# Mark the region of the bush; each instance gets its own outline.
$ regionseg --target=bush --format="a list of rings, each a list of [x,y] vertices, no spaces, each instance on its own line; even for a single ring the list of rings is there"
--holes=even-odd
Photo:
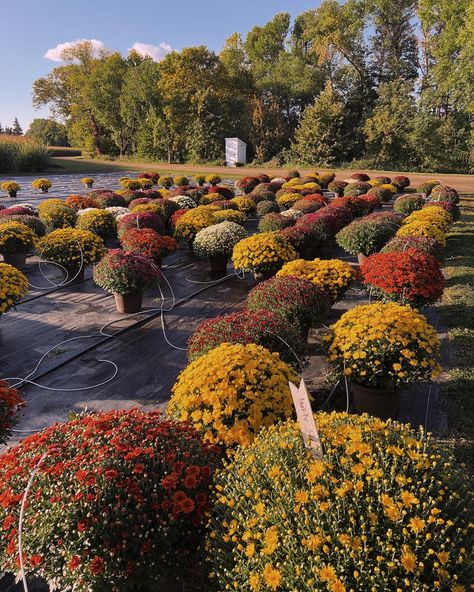
[[[403,192],[410,184],[410,179],[405,176],[401,175],[393,178],[392,183],[396,186],[399,191],[399,192]]]
[[[278,205],[282,208],[291,208],[297,201],[301,199],[301,195],[298,193],[284,193],[284,194],[277,197],[277,201]]]
[[[218,185],[222,180],[221,176],[217,174],[208,174],[205,178],[205,182],[210,185]]]
[[[276,272],[283,264],[296,258],[297,254],[295,250],[285,238],[277,233],[273,232],[266,232],[251,236],[240,241],[234,248],[232,256],[232,260],[235,268],[247,271],[253,271],[256,273],[264,273],[271,274]]]
[[[39,204],[39,217],[49,228],[56,229],[71,227],[75,225],[77,217],[77,214],[75,210],[67,205],[64,201],[57,199],[53,199],[49,200],[46,200]]]
[[[45,236],[47,231],[45,225],[38,217],[31,215],[20,215],[11,214],[4,216],[0,216],[0,225],[5,221],[17,222],[27,226],[33,231],[38,238]]]
[[[425,203],[425,199],[423,198],[421,194],[411,194],[399,197],[395,202],[393,207],[394,207],[395,212],[405,215],[408,215],[414,211],[421,209]]]
[[[289,326],[298,326],[304,336],[310,328],[318,326],[327,317],[330,308],[328,296],[311,281],[293,276],[285,276],[283,277],[274,277],[260,283],[251,290],[247,297],[246,306],[250,311],[268,311],[282,316]]]
[[[443,202],[449,202],[455,204],[459,203],[460,200],[458,192],[453,188],[448,186],[440,185],[436,185],[433,189],[427,201],[434,202],[440,201]]]
[[[180,209],[192,209],[196,207],[196,202],[190,197],[183,195],[173,197],[169,198],[172,202],[177,204],[178,205]]]
[[[258,229],[262,232],[268,232],[280,230],[287,227],[295,224],[295,221],[291,217],[283,216],[279,213],[268,213],[261,218],[258,225]]]
[[[228,200],[232,199],[234,197],[234,193],[232,189],[228,187],[224,186],[215,185],[210,187],[209,188],[209,193],[216,193],[220,194],[223,199]]]
[[[0,380],[0,445],[4,445],[11,435],[11,431],[17,420],[17,413],[20,407],[24,405],[24,402],[19,393],[16,389],[10,387],[6,381]]]
[[[146,589],[167,587],[162,578],[185,578],[186,569],[194,576],[196,550],[201,541],[208,508],[212,476],[218,462],[217,450],[203,442],[199,435],[186,423],[176,423],[162,418],[158,412],[145,413],[134,409],[81,416],[67,423],[53,425],[38,435],[31,436],[0,456],[0,528],[4,532],[0,539],[0,564],[2,571],[17,572],[17,529],[21,502],[27,480],[44,452],[49,452],[35,475],[35,484],[25,513],[23,545],[27,573],[44,577],[52,587],[73,588],[80,592],[101,592],[108,589],[130,592],[142,586]]]
[[[310,254],[318,249],[323,243],[329,239],[330,233],[324,220],[314,214],[307,214],[298,219],[294,228],[303,235],[302,243],[300,239],[297,249],[299,253],[310,250]]]
[[[31,184],[33,188],[38,189],[44,192],[45,192],[49,191],[47,190],[52,187],[52,183],[49,179],[43,178],[38,178],[40,179],[35,179]]]
[[[174,233],[176,238],[185,240],[189,243],[193,242],[198,232],[215,223],[213,216],[214,212],[206,206],[198,206],[197,208],[187,211],[184,215],[180,217],[176,223]]]
[[[231,209],[225,209],[214,212],[213,217],[215,223],[218,223],[226,221],[231,222],[238,224],[242,226],[246,223],[247,219],[246,215],[242,212]]]
[[[97,202],[89,197],[85,197],[80,195],[72,194],[67,197],[64,203],[68,206],[72,208],[77,211],[82,209],[97,208]]]
[[[289,179],[299,179],[300,177],[301,176],[299,171],[297,170],[291,170],[287,173],[286,177]]]
[[[140,294],[157,286],[160,273],[157,266],[151,261],[140,255],[120,249],[112,249],[93,267],[93,278],[95,283],[111,294],[132,295]]]
[[[382,203],[379,197],[375,195],[371,194],[367,194],[360,196],[358,199],[364,202],[365,202],[365,204],[364,209],[368,209],[371,212],[382,207]]]
[[[429,200],[424,204],[423,208],[427,208],[434,205],[442,208],[449,213],[452,217],[453,221],[459,220],[460,216],[460,210],[459,206],[453,203],[448,201]]]
[[[50,155],[47,149],[41,144],[21,137],[21,139],[2,136],[0,139],[0,173],[13,172],[39,172],[51,167]]]
[[[188,186],[189,184],[189,180],[187,177],[180,175],[176,176],[175,176],[173,180],[173,184],[177,186]]]
[[[434,181],[428,181],[423,183],[419,186],[416,189],[418,193],[426,193],[428,197],[432,191],[434,187],[441,184],[440,181],[432,180]]]
[[[144,178],[152,180],[152,181],[154,185],[158,184],[159,178],[160,178],[160,174],[158,172],[154,171],[150,171],[150,172],[141,173],[136,176],[139,178]]]
[[[336,239],[337,244],[349,253],[354,254],[362,253],[365,255],[370,255],[378,251],[394,236],[397,231],[397,226],[389,221],[382,219],[372,219],[362,218],[353,222],[338,232]]]
[[[122,248],[127,251],[153,260],[155,264],[160,265],[163,259],[178,249],[178,243],[171,237],[159,235],[155,230],[148,228],[132,228],[123,233],[121,239]]]
[[[140,212],[134,213],[127,214],[119,219],[117,223],[117,234],[120,240],[125,231],[135,228],[150,228],[154,230],[160,235],[165,234],[166,231],[164,223],[162,219],[158,214],[151,212]]]
[[[336,193],[337,196],[341,197],[344,195],[344,191],[348,183],[344,181],[332,181],[328,183],[328,190],[332,192]]]
[[[194,175],[194,179],[199,186],[201,186],[205,183],[206,177],[204,174],[197,174],[199,175]]]
[[[225,221],[207,227],[199,231],[196,235],[193,245],[194,252],[199,258],[218,257],[230,257],[236,244],[248,235],[241,225],[229,221]]]
[[[173,178],[170,176],[160,176],[157,184],[167,189],[171,187],[173,184]]]
[[[61,146],[48,146],[47,149],[51,157],[63,157],[82,156],[82,150],[78,148],[67,147]]]
[[[445,282],[437,259],[428,253],[411,247],[404,251],[379,253],[372,254],[361,266],[363,281],[371,298],[384,301],[392,301],[416,307],[426,306],[435,302],[442,296]]]
[[[222,197],[221,194],[217,193],[206,193],[208,194],[202,196],[200,199],[199,204],[202,205],[208,205],[213,203],[214,202],[218,201],[222,201]]]
[[[386,203],[390,201],[392,199],[393,195],[391,191],[387,188],[382,186],[378,186],[370,188],[367,194],[377,196],[382,202]]]
[[[293,407],[288,382],[296,380],[296,376],[288,365],[281,361],[279,355],[255,344],[234,344],[224,343],[190,363],[181,373],[172,391],[172,396],[167,409],[168,414],[182,421],[191,421],[197,430],[203,433],[206,440],[216,443],[222,443],[226,446],[249,445],[262,427],[271,425],[277,421],[292,416]]]
[[[7,312],[23,299],[28,292],[28,281],[25,275],[16,268],[8,264],[0,262],[0,284],[1,288],[0,293],[0,315]]]
[[[104,240],[109,237],[115,235],[116,231],[116,220],[112,213],[105,210],[97,209],[92,209],[80,215],[76,223],[76,227],[81,230],[89,231],[99,236]]]
[[[97,192],[97,195],[94,200],[96,202],[96,206],[100,208],[115,207],[127,207],[127,202],[124,197],[114,192],[104,193],[106,192]]]
[[[360,196],[346,196],[332,200],[329,205],[332,207],[344,207],[349,209],[352,213],[354,217],[359,217],[364,216],[368,214],[370,210],[369,202],[365,200],[365,194]]]
[[[91,232],[72,228],[57,229],[39,240],[36,246],[36,252],[39,257],[44,260],[59,264],[68,269],[74,269],[80,266],[81,260],[85,266],[98,262],[105,253],[104,243],[101,238]]]
[[[213,509],[209,523],[207,546],[211,572],[217,589],[333,592],[407,589],[414,591],[443,589],[462,592],[472,580],[472,567],[467,568],[472,539],[469,523],[472,519],[472,495],[468,482],[453,460],[440,453],[421,430],[415,431],[408,425],[382,421],[373,417],[339,413],[327,414],[319,413],[315,418],[324,452],[323,460],[315,459],[305,448],[299,425],[291,421],[262,430],[250,447],[237,449],[233,457],[217,475]]]
[[[301,212],[304,214],[314,213],[320,209],[324,206],[324,202],[315,200],[316,199],[311,199],[303,198],[305,199],[300,199],[295,202],[292,207],[293,209]]]
[[[248,215],[256,211],[256,205],[254,201],[249,197],[236,197],[231,200],[231,203],[237,206],[238,210]]]
[[[367,182],[370,180],[370,176],[365,173],[353,173],[350,177],[350,179],[352,179],[357,182]],[[390,181],[391,180],[387,181],[390,182]]]
[[[188,360],[193,361],[223,343],[255,344],[263,346],[270,351],[279,353],[281,360],[293,367],[299,373],[306,362],[306,348],[298,325],[289,325],[284,317],[277,313],[264,310],[252,311],[244,310],[237,312],[212,318],[200,324],[188,340]]]
[[[441,262],[444,258],[444,254],[443,250],[438,243],[434,239],[423,236],[396,236],[387,243],[381,250],[382,253],[397,252],[403,252],[410,248],[413,248],[431,255]]]
[[[17,182],[10,180],[1,183],[0,188],[4,191],[10,194],[10,193],[15,194],[19,191],[21,187],[20,186]]]
[[[33,252],[37,237],[35,233],[26,225],[20,222],[13,221],[0,218],[0,254],[5,255],[9,255],[17,253],[23,253],[27,254]]]
[[[364,385],[376,388],[398,388],[436,376],[441,369],[436,359],[440,346],[435,330],[419,312],[409,307],[392,302],[388,303],[375,303],[358,306],[344,313],[338,322],[330,327],[330,332],[323,338],[328,344],[329,360],[341,373]]]
[[[258,202],[256,206],[256,213],[258,217],[262,217],[269,213],[279,213],[280,209],[278,205],[275,201],[263,200],[265,201]]]
[[[356,197],[367,193],[372,189],[369,184],[361,181],[357,182],[350,183],[344,188],[343,195],[350,197]]]
[[[261,183],[260,179],[255,177],[251,177],[247,176],[242,178],[235,181],[235,187],[241,191],[245,194],[249,194]]]
[[[323,208],[314,214],[312,214],[314,219],[319,219],[323,221],[330,234],[334,236],[339,230],[351,222],[354,217],[350,209],[344,206],[334,206],[330,204],[328,206]]]

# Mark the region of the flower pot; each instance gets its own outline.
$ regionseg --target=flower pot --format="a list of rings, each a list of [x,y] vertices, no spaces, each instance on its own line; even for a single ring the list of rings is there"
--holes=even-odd
[[[85,265],[84,264],[81,268],[77,267],[72,267],[66,268],[67,274],[67,282],[71,282],[74,283],[79,282],[84,280]]]
[[[17,196],[17,191],[8,191],[9,197],[12,198],[16,198]]]
[[[21,270],[25,267],[27,254],[18,252],[17,253],[5,254],[3,256],[4,262],[16,268]]]
[[[397,418],[399,410],[400,392],[394,389],[387,389],[367,387],[351,381],[350,387],[357,412],[362,413],[366,413],[384,420]]]
[[[46,188],[41,190],[43,194],[44,193],[48,193],[48,189]]]
[[[121,313],[135,313],[140,311],[142,307],[143,297],[143,293],[139,294],[125,295],[115,293],[114,295],[117,311]]]
[[[368,257],[364,254],[360,252],[357,255],[357,257],[359,265],[362,265],[365,261],[367,258]]]
[[[86,188],[88,189],[92,189],[93,185],[93,183],[85,183]]]
[[[217,257],[213,257],[209,256],[208,259],[209,267],[211,274],[216,274],[223,275],[226,273],[227,269],[228,257],[223,256]]]

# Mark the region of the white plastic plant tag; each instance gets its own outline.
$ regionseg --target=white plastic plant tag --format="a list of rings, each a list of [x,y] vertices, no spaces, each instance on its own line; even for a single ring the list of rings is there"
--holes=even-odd
[[[307,448],[311,449],[313,456],[321,460],[323,459],[323,451],[321,443],[314,419],[307,389],[303,379],[302,378],[299,387],[291,382],[289,384],[300,427],[304,442]]]

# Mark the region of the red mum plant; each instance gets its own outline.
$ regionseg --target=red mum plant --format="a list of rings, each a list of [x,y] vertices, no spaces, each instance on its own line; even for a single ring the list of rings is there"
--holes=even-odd
[[[283,276],[275,277],[260,283],[250,291],[247,297],[246,306],[251,311],[265,310],[278,314],[284,318],[288,324],[298,326],[304,336],[309,329],[320,325],[328,315],[330,308],[330,303],[327,295],[312,282],[308,280],[291,276]]]
[[[355,173],[351,175],[350,178],[351,179],[356,180],[354,181],[366,182],[370,180],[370,176],[365,173]]]
[[[181,208],[172,214],[168,222],[170,228],[173,233],[176,227],[176,224],[181,217],[183,215],[190,210],[182,208]]]
[[[261,182],[259,178],[247,176],[240,179],[235,182],[235,186],[245,194],[251,193],[256,186]]]
[[[155,263],[160,264],[165,257],[178,249],[178,242],[172,237],[159,235],[155,230],[147,228],[140,229],[134,228],[124,232],[121,238],[121,243],[124,250],[152,259]]]
[[[36,214],[32,214],[32,211],[28,208],[20,206],[13,206],[6,208],[2,209],[0,213],[0,217],[4,217],[12,215],[27,215],[29,216],[34,215],[38,215]]]
[[[260,345],[273,352],[278,352],[282,360],[291,365],[299,372],[306,363],[306,347],[298,326],[288,324],[285,318],[275,312],[261,309],[255,311],[245,310],[212,318],[201,323],[188,340],[188,359],[192,361],[223,343],[235,343],[246,344],[253,343]]]
[[[262,232],[268,232],[280,230],[295,225],[295,220],[288,216],[284,216],[280,213],[268,213],[263,216],[260,220],[258,225],[258,229]]]
[[[151,171],[153,172],[147,172],[138,174],[136,178],[144,178],[152,180],[152,181],[155,186],[158,182],[160,176],[161,175],[157,172]]]
[[[350,209],[354,217],[359,217],[367,215],[370,211],[370,206],[368,201],[361,196],[348,196],[340,197],[336,198],[330,202],[330,207],[337,207],[341,206]]]
[[[321,201],[317,201],[313,199],[306,199],[306,197],[298,200],[293,204],[292,209],[293,209],[303,213],[303,214],[307,214],[316,212],[323,207],[324,207],[324,203],[321,203]]]
[[[344,181],[332,181],[328,183],[328,190],[332,192],[336,193],[337,196],[342,197],[344,192],[345,187],[349,184],[348,183]]]
[[[396,236],[385,245],[381,251],[383,253],[387,253],[396,251],[401,252],[405,251],[410,248],[413,248],[427,253],[435,257],[440,263],[444,258],[444,250],[436,240],[432,238],[424,236],[410,236]]]
[[[97,203],[96,207],[102,208],[113,207],[127,207],[127,202],[124,197],[118,194],[113,192],[108,193],[100,192],[96,192],[99,194],[93,200]]]
[[[161,234],[165,234],[166,231],[164,223],[162,219],[158,214],[151,212],[139,212],[137,213],[133,213],[127,214],[118,220],[117,225],[117,233],[119,238],[128,230],[135,228],[150,228]]]
[[[261,183],[270,183],[271,181],[269,175],[265,174],[259,174],[258,176],[257,174],[257,179],[259,179]]]
[[[165,419],[157,412],[145,413],[135,409],[81,416],[67,423],[56,424],[36,435],[27,438],[0,455],[0,570],[16,573],[18,562],[18,531],[20,507],[26,484],[33,470],[38,468],[29,496],[23,523],[23,556],[26,573],[43,577],[56,589],[72,589],[84,592],[166,589],[163,578],[184,579],[195,568],[197,547],[201,542],[210,502],[210,488],[214,471],[219,461],[219,452],[216,447],[208,445],[189,424]],[[45,452],[47,456],[38,464]]]
[[[136,198],[130,201],[128,207],[131,208],[138,205],[150,203],[152,200],[151,198],[147,197],[138,197],[140,198]]]
[[[321,209],[313,215],[314,219],[318,218],[324,221],[327,229],[328,229],[331,235],[335,235],[339,230],[349,224],[354,218],[354,217],[350,209],[344,206],[334,206],[332,201],[328,206]]]
[[[402,191],[410,185],[410,180],[408,177],[401,175],[397,176],[396,176],[392,179],[392,183],[400,193]]]
[[[442,295],[444,287],[444,280],[438,260],[425,252],[411,247],[404,251],[394,252],[377,253],[367,258],[361,267],[363,282],[366,286],[371,297],[379,300],[396,302],[416,307],[424,306],[436,302]]]
[[[209,193],[216,193],[220,194],[223,198],[223,199],[228,200],[232,199],[234,196],[234,192],[228,187],[216,185],[214,185],[209,187],[208,192]]]
[[[67,197],[65,201],[66,204],[76,210],[80,210],[90,208],[97,208],[97,202],[89,197],[84,196],[76,194],[72,194]]]
[[[6,443],[11,434],[11,431],[16,422],[18,409],[25,404],[19,393],[16,389],[10,387],[6,381],[0,380],[0,446]]]

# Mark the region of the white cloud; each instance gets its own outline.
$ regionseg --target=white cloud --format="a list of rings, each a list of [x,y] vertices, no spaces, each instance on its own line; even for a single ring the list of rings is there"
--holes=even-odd
[[[148,56],[152,58],[155,62],[159,62],[164,58],[166,54],[170,53],[173,49],[170,45],[164,42],[161,43],[157,46],[143,43],[135,42],[133,46],[128,51],[134,50],[138,53],[143,56]]]
[[[58,44],[56,47],[50,49],[45,53],[43,57],[51,60],[57,62],[62,62],[61,55],[64,50],[69,48],[80,42],[88,41],[91,43],[95,53],[99,54],[99,51],[105,49],[105,45],[102,41],[94,39],[78,39],[76,40]]]

